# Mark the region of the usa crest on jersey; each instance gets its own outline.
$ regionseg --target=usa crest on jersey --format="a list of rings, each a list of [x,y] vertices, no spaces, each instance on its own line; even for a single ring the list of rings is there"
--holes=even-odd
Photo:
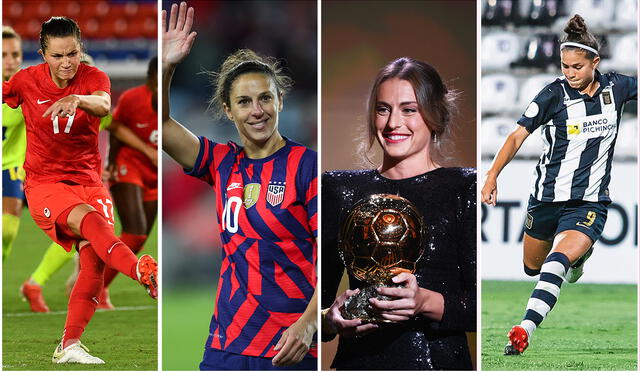
[[[280,204],[284,200],[285,184],[287,182],[270,182],[267,191],[266,199],[269,204],[274,207]]]

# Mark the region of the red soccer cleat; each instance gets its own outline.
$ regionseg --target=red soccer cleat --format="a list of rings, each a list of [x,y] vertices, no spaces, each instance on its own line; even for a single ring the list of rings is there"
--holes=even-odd
[[[20,287],[20,293],[24,301],[29,301],[30,308],[32,312],[40,312],[45,313],[50,312],[50,310],[46,303],[42,294],[42,290],[40,286],[36,284],[30,284],[28,278]]]
[[[508,334],[509,342],[506,346],[504,352],[505,355],[521,355],[528,346],[528,334],[524,328],[520,326],[513,326]]]
[[[157,274],[157,263],[154,258],[149,255],[145,254],[140,257],[136,266],[136,271],[139,282],[144,285],[148,293],[153,299],[157,299],[158,293]]]
[[[108,288],[104,288],[101,293],[99,297],[99,304],[97,305],[97,309],[110,310],[111,310],[115,309],[110,300],[109,291],[108,293]]]

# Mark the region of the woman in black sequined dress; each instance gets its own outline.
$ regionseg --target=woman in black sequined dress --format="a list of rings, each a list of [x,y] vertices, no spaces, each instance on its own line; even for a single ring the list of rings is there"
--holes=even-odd
[[[340,334],[338,350],[332,366],[341,369],[472,369],[472,363],[464,331],[476,331],[476,170],[469,168],[446,168],[439,165],[439,145],[448,131],[455,93],[448,91],[437,72],[430,65],[408,58],[402,58],[392,62],[382,69],[373,85],[368,105],[368,150],[376,140],[383,150],[383,163],[375,170],[326,172],[322,178],[322,267],[323,341],[328,341]],[[405,287],[379,289],[379,293],[396,298],[390,301],[371,300],[372,306],[393,323],[386,324],[363,323],[359,320],[345,320],[339,312],[343,302],[365,284],[349,276],[349,291],[336,295],[344,267],[338,252],[339,231],[347,213],[358,201],[374,194],[396,194],[411,201],[422,214],[427,228],[426,248],[414,274],[401,273],[392,279]]]

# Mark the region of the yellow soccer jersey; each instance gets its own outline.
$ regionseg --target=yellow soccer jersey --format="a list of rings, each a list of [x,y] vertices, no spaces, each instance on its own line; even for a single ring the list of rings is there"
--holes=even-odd
[[[2,128],[3,132],[2,151],[2,170],[14,167],[20,167],[24,164],[26,149],[26,135],[25,122],[21,107],[14,109],[10,108],[7,104],[2,104]]]

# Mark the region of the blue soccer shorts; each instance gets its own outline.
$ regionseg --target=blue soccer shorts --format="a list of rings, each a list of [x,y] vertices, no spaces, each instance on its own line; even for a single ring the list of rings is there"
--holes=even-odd
[[[22,199],[24,198],[23,183],[22,171],[21,167],[11,167],[3,171],[2,196],[5,197],[10,197]]]
[[[607,202],[592,202],[577,200],[571,200],[563,202],[542,202],[530,196],[525,221],[525,233],[532,237],[540,240],[551,241],[558,233],[568,230],[575,230],[584,233],[594,242],[598,240],[602,234],[607,217]]]
[[[292,366],[277,367],[272,364],[272,359],[260,357],[243,355],[227,352],[208,347],[205,350],[202,362],[200,364],[200,370],[318,370],[317,359],[308,355],[300,362]]]

